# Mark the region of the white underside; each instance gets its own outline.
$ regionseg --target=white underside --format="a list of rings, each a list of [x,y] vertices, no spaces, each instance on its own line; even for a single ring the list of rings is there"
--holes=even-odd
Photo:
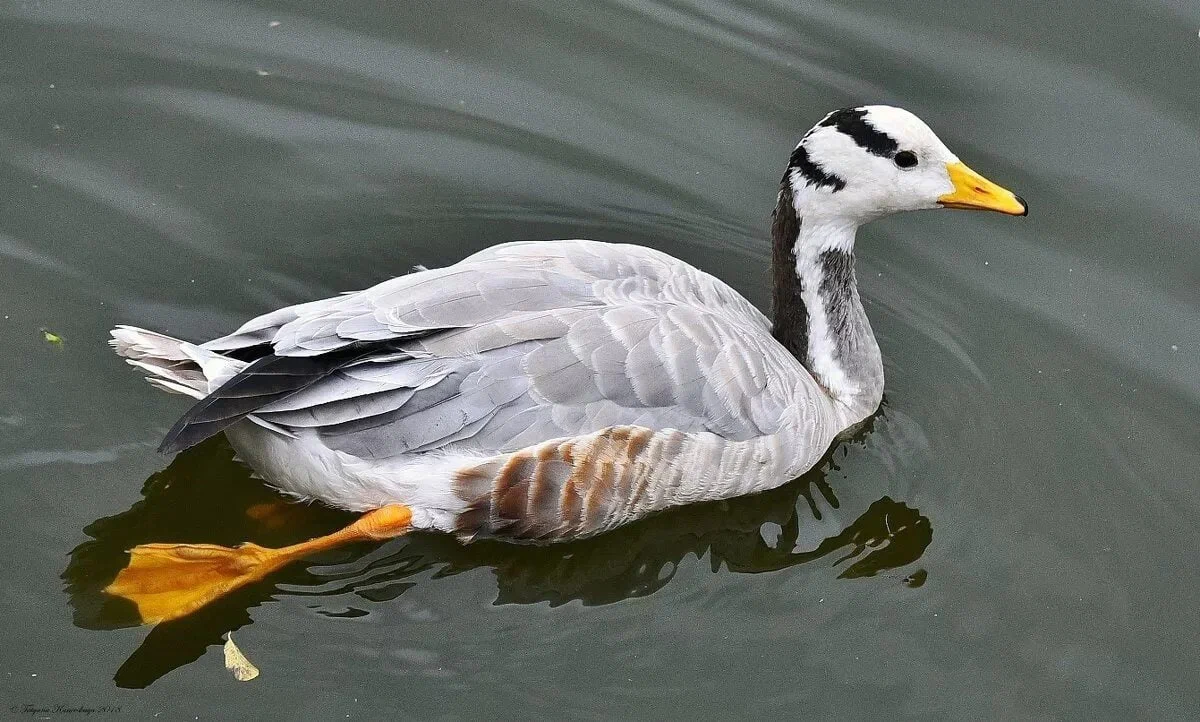
[[[332,506],[352,511],[366,511],[398,502],[410,507],[414,512],[413,525],[418,528],[454,531],[455,518],[465,505],[451,490],[455,470],[478,463],[484,456],[459,453],[431,453],[369,462],[327,447],[309,430],[298,428],[296,438],[288,438],[249,422],[243,420],[226,430],[227,437],[242,461],[250,466],[268,483],[283,492],[305,500],[319,500]]]

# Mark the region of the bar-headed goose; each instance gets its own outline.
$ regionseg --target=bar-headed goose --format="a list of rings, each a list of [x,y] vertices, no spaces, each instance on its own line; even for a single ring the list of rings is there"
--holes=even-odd
[[[876,412],[884,385],[880,352],[856,290],[853,249],[857,226],[896,211],[943,207],[984,209],[1025,216],[1024,201],[971,171],[914,115],[896,107],[870,106],[833,111],[807,133],[792,153],[780,187],[773,225],[773,321],[715,276],[651,248],[580,240],[510,243],[486,249],[451,266],[403,275],[358,292],[280,309],[254,319],[230,335],[197,345],[125,325],[113,331],[113,346],[157,386],[199,400],[167,435],[162,451],[179,451],[223,430],[242,459],[282,492],[366,514],[345,530],[284,549],[168,544],[139,545],[108,591],[135,601],[145,622],[174,618],[312,551],[359,539],[393,537],[414,529],[444,530],[467,540],[483,537],[548,542],[597,534],[671,506],[758,492],[778,486],[816,464],[839,433]]]

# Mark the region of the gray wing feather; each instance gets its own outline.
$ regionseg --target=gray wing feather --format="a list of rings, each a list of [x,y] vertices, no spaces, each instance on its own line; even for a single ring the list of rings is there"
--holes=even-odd
[[[409,401],[418,390],[415,388],[400,388],[395,390],[359,395],[326,403],[282,411],[257,411],[256,415],[272,423],[288,427],[313,428],[328,427],[361,419],[374,417],[399,409]]]
[[[377,458],[451,447],[489,452],[510,451],[550,439],[583,434],[618,425],[714,432],[734,441],[777,430],[789,392],[781,380],[794,377],[799,364],[770,338],[766,319],[741,296],[716,279],[666,255],[639,247],[577,241],[514,244],[492,247],[453,266],[399,277],[364,291],[283,309],[252,320],[230,335],[204,345],[217,351],[270,343],[276,355],[316,356],[360,341],[395,340],[391,349],[343,368],[294,395],[255,412],[264,420],[277,425],[314,428],[328,446],[360,457]]]
[[[406,354],[400,362],[372,364],[361,364],[340,369],[321,381],[289,397],[262,407],[256,413],[269,413],[293,411],[321,406],[358,397],[405,388],[413,389],[434,383],[448,372],[444,363],[436,360],[414,360]]]

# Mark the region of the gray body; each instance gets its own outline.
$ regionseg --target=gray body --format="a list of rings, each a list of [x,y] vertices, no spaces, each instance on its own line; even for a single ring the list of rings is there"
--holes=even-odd
[[[360,292],[282,309],[250,321],[233,334],[195,346],[131,328],[115,331],[117,350],[151,372],[158,385],[202,399],[248,367],[228,354],[268,346],[276,357],[330,357],[376,341],[387,344],[252,412],[227,430],[240,456],[272,484],[289,493],[357,511],[400,502],[415,508],[418,525],[474,536],[551,541],[595,534],[670,506],[773,489],[813,466],[839,433],[875,411],[882,369],[872,368],[869,398],[835,399],[773,333],[770,321],[724,282],[677,259],[648,248],[580,240],[507,244],[490,248],[449,267],[401,276]],[[809,288],[840,328],[835,352],[844,358],[864,345],[879,359],[847,265],[839,279]]]

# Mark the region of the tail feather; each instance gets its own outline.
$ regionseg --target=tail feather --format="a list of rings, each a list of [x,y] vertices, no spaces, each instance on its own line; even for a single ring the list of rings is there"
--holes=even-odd
[[[169,336],[130,326],[117,326],[111,333],[110,346],[131,365],[148,373],[147,380],[151,385],[171,393],[185,395],[198,400],[203,400],[247,367],[248,363]],[[253,415],[246,415],[250,421],[281,435],[295,437],[289,430]],[[217,433],[225,424],[212,433]]]
[[[126,325],[119,325],[111,331],[110,344],[121,357],[134,360],[153,359],[159,361],[186,361],[190,360],[180,347],[184,342],[169,336]]]
[[[151,385],[168,392],[184,395],[197,399],[203,398],[203,393],[193,387],[180,384],[165,379],[149,376],[145,378]]]
[[[143,360],[127,359],[127,363],[148,373],[146,380],[155,386],[171,393],[177,393],[199,399],[206,395],[208,382],[199,368],[186,362],[150,362]]]
[[[153,385],[166,391],[201,399],[244,368],[247,363],[201,348],[194,344],[162,334],[130,326],[121,325],[112,330],[110,344],[118,354],[133,366],[147,372],[147,380]]]

